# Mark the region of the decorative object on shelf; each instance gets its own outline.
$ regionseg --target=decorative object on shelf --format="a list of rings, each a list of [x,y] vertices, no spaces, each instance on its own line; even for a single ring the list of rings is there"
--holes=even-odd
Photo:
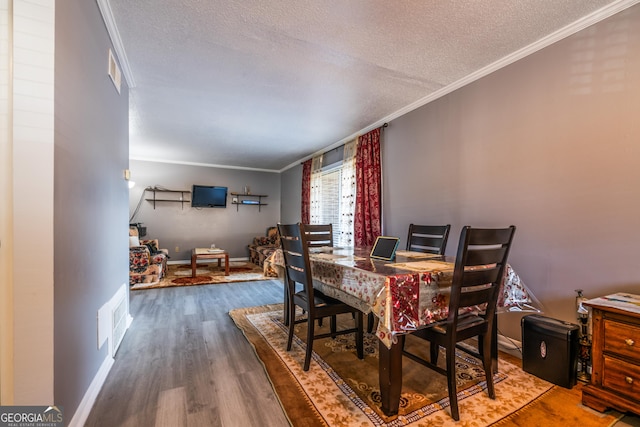
[[[156,202],[178,202],[182,204],[182,208],[184,208],[184,203],[189,203],[191,202],[190,198],[191,192],[187,190],[176,190],[160,189],[156,187],[147,187],[144,192],[152,192],[153,197],[144,199],[153,203],[153,208],[156,209]],[[172,194],[174,196],[178,195],[179,194],[178,198],[172,198]],[[158,198],[158,194],[161,195]]]
[[[253,194],[232,193],[232,204],[236,205],[237,211],[239,210],[239,205],[245,205],[258,206],[260,212],[262,206],[266,206],[268,203],[263,203],[262,199],[269,196],[265,195]],[[248,191],[248,186],[245,186],[244,191]]]
[[[244,188],[244,195],[249,195],[251,194],[250,189],[251,188],[247,185],[245,185]]]

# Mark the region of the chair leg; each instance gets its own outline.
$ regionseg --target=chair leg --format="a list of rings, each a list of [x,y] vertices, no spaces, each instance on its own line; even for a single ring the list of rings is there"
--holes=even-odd
[[[367,314],[367,333],[371,333],[373,332],[373,328],[376,320],[374,314],[371,312]]]
[[[357,330],[356,335],[356,345],[357,355],[359,359],[364,359],[363,340],[364,334],[363,321],[363,316],[362,312],[358,311],[355,318],[356,326]]]
[[[487,386],[487,390],[488,394],[491,399],[495,399],[495,391],[493,379],[493,372],[492,365],[493,359],[491,353],[491,340],[489,336],[483,337],[481,336],[483,343],[483,354],[482,352],[483,365],[485,373]]]
[[[430,359],[432,364],[436,365],[438,360],[439,352],[439,345],[434,342],[430,342]]]
[[[283,313],[284,321],[284,325],[287,326],[289,325],[289,296],[287,286],[285,282],[284,293],[284,308]]]
[[[459,411],[457,397],[456,375],[455,366],[455,344],[446,349],[446,364],[449,400],[450,404],[451,416],[455,421],[459,421]]]
[[[330,331],[332,335],[332,339],[335,339],[335,334],[337,330],[337,322],[336,315],[334,315],[330,317]]]
[[[307,338],[306,349],[305,360],[303,370],[308,372],[312,352],[314,336],[314,330],[315,324],[314,319],[308,318],[307,325],[308,330],[307,331]]]

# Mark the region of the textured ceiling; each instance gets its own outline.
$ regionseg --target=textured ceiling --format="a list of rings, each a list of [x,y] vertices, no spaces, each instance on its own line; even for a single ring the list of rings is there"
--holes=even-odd
[[[590,15],[624,2],[607,0],[507,0],[447,1],[329,0],[325,1],[293,0],[263,1],[253,0],[108,0],[133,78],[134,87],[130,90],[130,158],[276,170],[280,170],[385,120],[479,71]]]

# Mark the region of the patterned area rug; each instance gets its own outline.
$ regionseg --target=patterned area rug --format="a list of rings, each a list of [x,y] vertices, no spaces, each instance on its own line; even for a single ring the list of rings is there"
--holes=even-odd
[[[135,290],[170,287],[226,283],[233,282],[271,280],[272,278],[264,276],[262,268],[252,263],[239,261],[230,261],[230,275],[225,277],[224,260],[219,268],[216,261],[215,261],[207,264],[201,263],[197,263],[196,277],[191,277],[192,272],[190,264],[172,264],[168,265],[168,272],[166,276],[157,283],[141,283],[133,285],[130,289]]]
[[[309,371],[302,371],[305,343],[300,337],[305,337],[306,331],[304,324],[297,326],[292,351],[286,352],[286,328],[282,323],[282,304],[233,310],[229,314],[254,347],[264,366],[285,411],[294,426],[442,426],[465,425],[481,426],[498,425],[539,425],[551,422],[555,425],[570,425],[593,426],[609,426],[616,418],[612,415],[602,415],[580,405],[580,391],[562,389],[524,372],[519,366],[519,360],[501,355],[498,372],[495,377],[497,399],[488,399],[483,372],[478,361],[465,355],[457,358],[458,394],[461,420],[458,424],[449,416],[446,378],[406,358],[403,359],[403,384],[399,416],[387,417],[380,410],[378,380],[378,343],[374,335],[365,335],[365,360],[357,359],[352,335],[315,341],[313,358]],[[423,351],[424,343],[410,336],[406,345],[414,351]],[[340,320],[353,322],[348,316]]]

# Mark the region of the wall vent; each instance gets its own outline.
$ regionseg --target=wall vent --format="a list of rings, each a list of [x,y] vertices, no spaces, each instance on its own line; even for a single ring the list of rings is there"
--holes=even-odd
[[[111,352],[112,356],[115,356],[117,350],[122,341],[127,328],[127,310],[126,293],[124,293],[120,299],[116,303],[112,311],[112,338],[111,343],[112,347]]]
[[[109,54],[108,63],[108,74],[117,90],[120,94],[121,86],[121,72],[111,49],[109,49],[108,54]]]
[[[98,311],[97,321],[98,331],[98,340],[97,344],[99,350],[107,341],[109,342],[108,349],[110,356],[114,357],[117,350],[120,345],[132,319],[129,314],[127,284],[123,284],[109,301],[104,304]]]

